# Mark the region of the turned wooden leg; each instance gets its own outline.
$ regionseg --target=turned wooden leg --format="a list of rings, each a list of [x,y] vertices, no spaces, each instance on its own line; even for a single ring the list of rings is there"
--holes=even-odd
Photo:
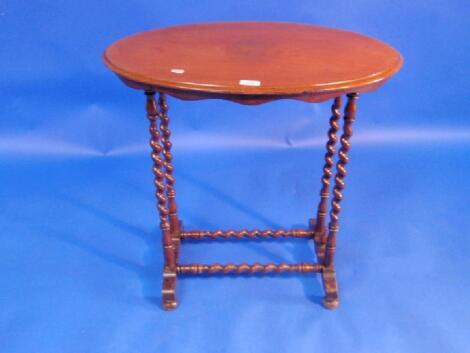
[[[359,95],[352,93],[347,95],[348,99],[345,109],[343,131],[340,141],[341,147],[338,153],[338,161],[336,165],[336,169],[335,184],[333,190],[333,197],[331,205],[329,226],[324,260],[323,262],[324,268],[322,276],[325,293],[323,303],[326,308],[332,309],[337,307],[339,303],[336,276],[334,268],[334,257],[336,246],[336,238],[339,227],[339,214],[341,209],[340,204],[343,197],[342,191],[345,186],[344,179],[346,175],[346,166],[349,160],[348,153],[350,149],[350,139],[352,135],[352,125],[356,116],[356,102]]]
[[[337,141],[337,132],[339,128],[339,124],[338,122],[341,115],[340,108],[341,110],[341,97],[336,97],[332,105],[331,110],[332,114],[329,122],[330,126],[328,133],[328,140],[326,144],[325,164],[323,168],[322,185],[320,193],[320,201],[318,206],[317,217],[314,229],[315,233],[314,237],[315,241],[315,246],[317,258],[319,262],[323,262],[324,258],[327,231],[326,230],[326,220],[330,189],[330,181],[333,174],[332,169],[334,165],[335,146]]]
[[[158,99],[160,123],[161,141],[163,148],[162,154],[164,159],[163,163],[165,172],[166,190],[166,194],[168,202],[169,219],[171,236],[174,244],[176,259],[178,259],[180,243],[180,222],[177,215],[176,194],[174,186],[175,182],[173,175],[174,168],[172,162],[173,157],[171,151],[172,144],[170,140],[171,133],[169,126],[168,106],[165,94],[159,92],[159,99]]]
[[[154,182],[156,189],[157,206],[159,213],[162,238],[164,260],[162,296],[163,307],[168,310],[176,308],[177,302],[175,295],[176,277],[176,254],[174,245],[170,230],[170,224],[168,219],[169,211],[167,207],[167,202],[165,181],[164,162],[161,156],[163,150],[160,133],[157,126],[157,122],[159,115],[155,98],[155,92],[151,91],[145,91],[147,97],[146,106],[147,116],[150,122],[149,130],[151,135],[150,144],[152,151],[151,156],[153,163]]]

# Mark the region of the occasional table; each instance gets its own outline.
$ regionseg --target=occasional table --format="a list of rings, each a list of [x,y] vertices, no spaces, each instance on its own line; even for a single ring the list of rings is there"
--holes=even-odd
[[[222,22],[168,27],[136,34],[118,41],[107,48],[103,55],[105,63],[127,86],[145,91],[147,116],[150,123],[150,143],[155,187],[162,237],[164,258],[162,300],[164,309],[174,309],[177,305],[175,287],[179,275],[258,274],[297,272],[309,273],[317,271],[321,276],[325,293],[323,303],[326,308],[335,308],[339,302],[334,260],[340,213],[353,125],[356,117],[356,106],[359,93],[366,93],[379,87],[401,68],[402,56],[390,46],[376,39],[347,31],[305,24],[266,22]],[[280,99],[292,99],[313,103],[333,99],[328,133],[318,209],[315,216],[304,229],[202,230],[184,229],[178,216],[171,149],[167,95],[184,100],[223,99],[242,104],[252,105],[265,103]],[[279,238],[290,237],[312,239],[315,245],[316,261],[302,263],[232,264],[184,264],[179,262],[180,243],[186,239],[257,238]],[[341,136],[336,157],[337,134],[340,128],[342,96],[346,96]]]

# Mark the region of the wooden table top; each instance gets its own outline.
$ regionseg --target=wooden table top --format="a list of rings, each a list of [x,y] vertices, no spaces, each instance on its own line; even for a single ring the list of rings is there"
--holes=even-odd
[[[400,69],[403,61],[401,55],[393,48],[381,41],[352,32],[305,24],[266,22],[221,22],[168,27],[136,34],[117,41],[106,49],[103,56],[105,64],[127,84],[134,88],[159,91],[184,99],[223,98],[247,104],[256,104],[280,98],[290,98],[313,102],[319,102],[342,94],[368,92],[378,87]]]

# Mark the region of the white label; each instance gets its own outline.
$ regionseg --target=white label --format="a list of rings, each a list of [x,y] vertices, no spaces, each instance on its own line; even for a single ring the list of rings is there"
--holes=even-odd
[[[184,69],[174,68],[170,70],[173,73],[178,74],[182,74],[186,71]]]
[[[240,80],[239,83],[239,85],[246,86],[260,86],[261,84],[261,82],[257,80]]]

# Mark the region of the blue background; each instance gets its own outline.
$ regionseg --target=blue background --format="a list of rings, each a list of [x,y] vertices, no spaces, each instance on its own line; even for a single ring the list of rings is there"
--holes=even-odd
[[[0,352],[140,352],[469,352],[470,311],[468,174],[470,170],[469,47],[468,1],[164,1],[4,1],[0,2]],[[380,90],[360,97],[336,259],[342,305],[335,311],[326,311],[319,303],[323,293],[317,276],[218,278],[183,278],[179,283],[180,308],[172,313],[159,309],[162,260],[151,174],[143,93],[125,87],[101,63],[101,53],[107,45],[127,34],[167,25],[220,20],[271,20],[305,22],[352,30],[380,38],[400,50],[406,62],[401,72]],[[317,207],[329,105],[282,101],[250,108],[223,101],[183,102],[170,98],[178,205],[186,228],[292,227],[305,224]],[[182,262],[309,261],[312,257],[312,244],[294,240],[238,242],[190,243],[182,247]]]

